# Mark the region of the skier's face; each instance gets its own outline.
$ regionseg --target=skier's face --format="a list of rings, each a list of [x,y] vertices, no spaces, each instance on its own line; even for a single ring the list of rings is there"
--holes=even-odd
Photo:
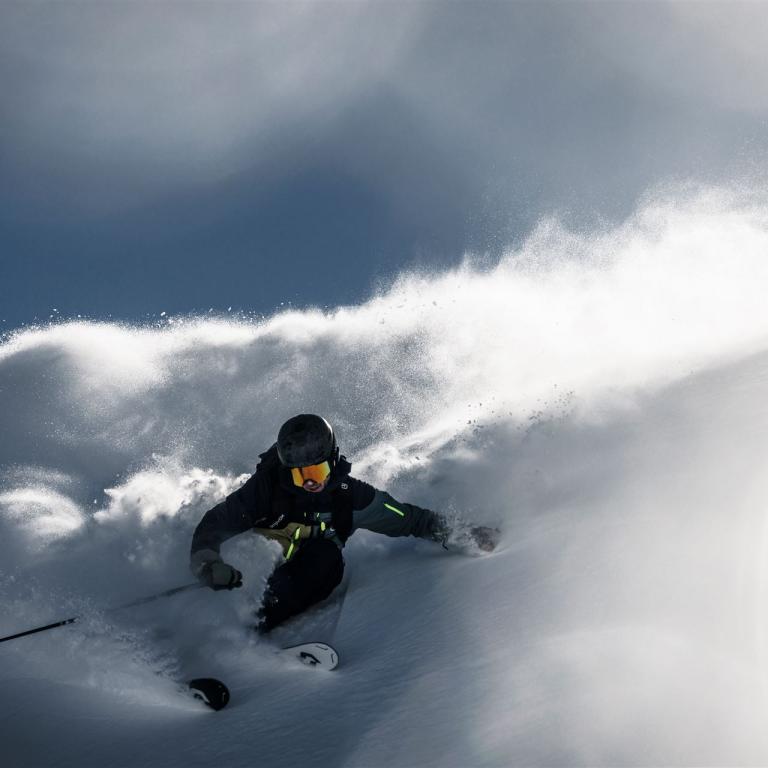
[[[302,488],[306,491],[313,493],[317,493],[323,491],[327,484],[327,479],[319,483],[313,480],[309,479],[304,481]]]

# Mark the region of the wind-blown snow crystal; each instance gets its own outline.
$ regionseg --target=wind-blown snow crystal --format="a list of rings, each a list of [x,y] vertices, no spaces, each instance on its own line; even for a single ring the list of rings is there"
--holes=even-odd
[[[230,720],[212,730],[187,728],[187,713],[172,726],[204,756],[228,746],[232,766],[294,758],[325,765],[685,764],[766,762],[768,745],[762,718],[767,699],[768,483],[764,456],[768,421],[768,205],[758,196],[715,190],[650,198],[631,219],[598,232],[575,232],[550,219],[492,266],[472,259],[445,273],[401,275],[392,286],[357,307],[282,312],[261,322],[183,318],[159,328],[83,322],[19,331],[0,347],[0,410],[2,417],[0,510],[1,634],[57,618],[62,605],[89,613],[91,623],[0,648],[0,673],[11,686],[16,664],[47,657],[45,678],[75,684],[66,666],[83,671],[105,707],[116,690],[100,671],[109,666],[114,680],[142,679],[137,669],[223,674],[241,681]],[[94,609],[185,581],[190,534],[203,512],[244,481],[284,420],[298,412],[321,412],[331,420],[357,475],[406,499],[504,529],[503,549],[491,558],[459,558],[429,544],[356,534],[345,551],[353,582],[337,638],[346,663],[332,683],[280,670],[246,629],[277,554],[271,543],[247,535],[225,545],[225,555],[245,571],[246,589],[231,594],[195,593],[154,608],[110,615],[108,633]],[[337,736],[319,747],[313,727],[287,744],[280,726],[305,713],[318,731]],[[145,752],[128,730],[91,743],[92,756],[120,741],[136,760]],[[246,745],[240,725],[257,709],[266,724]],[[153,700],[167,705],[174,695],[158,681]],[[145,754],[159,748],[149,736]]]

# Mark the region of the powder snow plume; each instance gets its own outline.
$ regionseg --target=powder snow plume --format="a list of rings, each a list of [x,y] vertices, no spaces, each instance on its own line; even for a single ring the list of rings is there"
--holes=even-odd
[[[384,765],[391,740],[410,746],[401,764],[453,765],[434,751],[435,741],[460,764],[506,765],[523,762],[610,764],[764,762],[768,755],[763,716],[768,700],[766,585],[768,498],[765,450],[768,414],[768,203],[758,194],[713,189],[666,192],[647,199],[626,222],[597,231],[576,233],[554,219],[542,221],[528,239],[492,265],[471,257],[453,271],[405,274],[360,306],[281,312],[262,321],[183,317],[152,327],[80,321],[16,331],[0,345],[0,601],[0,635],[93,605],[108,605],[189,578],[186,568],[190,534],[204,511],[244,481],[284,420],[299,412],[319,412],[332,422],[355,475],[415,503],[503,528],[503,549],[490,559],[468,559],[448,570],[419,543],[385,542],[371,535],[354,536],[346,550],[349,564],[377,561],[391,583],[423,567],[430,594],[452,594],[445,611],[455,643],[480,660],[470,683],[455,682],[473,712],[465,726],[420,742],[409,717],[422,712],[421,725],[459,718],[460,704],[445,703],[439,668],[410,656],[406,664],[423,689],[396,690],[398,704],[330,757],[339,765]],[[171,670],[184,654],[173,642],[153,640],[148,621],[129,631],[131,652],[102,640],[95,654],[72,632],[62,647],[70,665],[100,693],[140,689],[156,667]],[[240,596],[196,623],[179,608],[173,620],[211,640],[218,631],[236,639],[248,607]],[[262,584],[277,556],[269,543],[239,541],[233,546],[253,584]],[[51,647],[30,644],[12,649],[14,664],[34,660],[47,677],[72,682],[64,664],[51,660]],[[442,658],[432,622],[409,618],[412,643]],[[349,643],[365,634],[354,615],[375,626],[384,609],[362,600],[348,620]],[[384,604],[387,579],[368,574],[361,582]],[[372,714],[376,706],[358,690],[355,706]],[[386,700],[390,684],[383,679],[366,681]],[[13,678],[11,656],[0,656],[0,675]],[[223,663],[237,669],[244,659],[233,651]],[[412,595],[414,617],[430,612]]]

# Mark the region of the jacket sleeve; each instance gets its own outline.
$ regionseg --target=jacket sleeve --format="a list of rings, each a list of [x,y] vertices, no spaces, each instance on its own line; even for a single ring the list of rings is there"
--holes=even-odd
[[[218,553],[223,542],[232,537],[256,526],[267,517],[269,498],[266,486],[261,477],[254,473],[241,488],[231,494],[223,501],[207,511],[194,531],[191,547],[191,555],[201,550],[211,550]]]
[[[415,505],[398,501],[386,492],[368,486],[373,492],[372,500],[363,508],[353,510],[353,530],[364,529],[392,537],[411,536],[439,540],[442,523],[442,518],[435,512]]]

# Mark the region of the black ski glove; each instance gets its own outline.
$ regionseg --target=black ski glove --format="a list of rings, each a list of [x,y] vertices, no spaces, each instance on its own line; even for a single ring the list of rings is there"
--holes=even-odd
[[[473,540],[479,549],[486,552],[491,552],[496,548],[501,536],[501,531],[497,528],[482,526],[470,527],[470,535]]]
[[[474,548],[486,552],[492,552],[500,541],[501,531],[497,528],[482,526],[471,526],[462,520],[454,520],[451,524],[441,515],[436,514],[430,526],[430,537],[448,550],[471,552]]]
[[[242,574],[232,566],[223,562],[218,554],[212,550],[202,550],[192,555],[191,566],[192,572],[202,583],[215,590],[230,589],[242,587]]]
[[[242,574],[230,565],[220,561],[206,563],[201,570],[200,576],[198,578],[211,588],[215,590],[227,589],[229,590],[242,587]]]

